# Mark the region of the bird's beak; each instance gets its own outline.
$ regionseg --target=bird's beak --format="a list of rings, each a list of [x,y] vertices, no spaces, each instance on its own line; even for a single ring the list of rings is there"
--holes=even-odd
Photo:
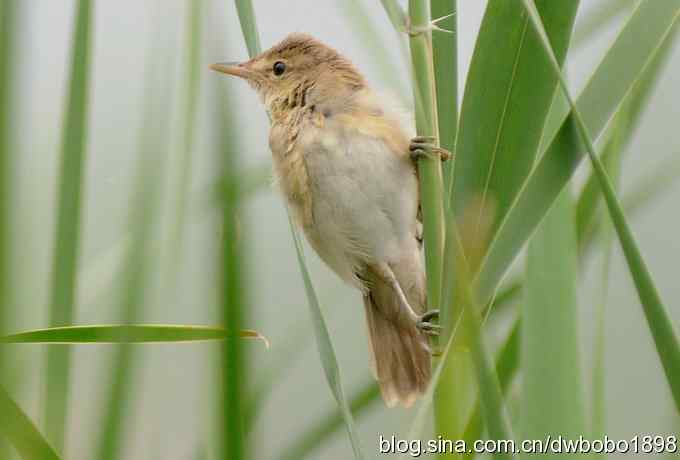
[[[220,63],[213,64],[209,66],[212,70],[226,74],[246,79],[250,77],[252,71],[246,67],[243,63],[233,62],[224,62]]]

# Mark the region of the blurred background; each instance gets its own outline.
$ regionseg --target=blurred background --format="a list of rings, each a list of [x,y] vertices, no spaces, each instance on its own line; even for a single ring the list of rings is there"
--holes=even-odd
[[[106,323],[120,318],[113,306],[115,277],[129,230],[129,211],[139,160],[139,130],[145,113],[140,103],[148,92],[147,75],[151,72],[167,120],[160,120],[164,169],[161,219],[173,219],[172,210],[182,171],[189,175],[180,246],[167,248],[167,228],[161,224],[152,236],[162,256],[152,264],[149,297],[137,319],[142,322],[213,325],[218,322],[216,261],[219,248],[219,209],[210,192],[218,177],[214,152],[215,138],[222,131],[239,134],[231,139],[240,165],[260,186],[248,196],[240,220],[246,253],[248,294],[244,327],[257,330],[272,342],[269,351],[258,342],[245,342],[251,374],[249,385],[256,385],[286,357],[285,370],[272,383],[251,433],[253,458],[275,458],[335,405],[321,368],[283,202],[269,180],[268,119],[255,93],[246,84],[207,70],[210,63],[248,58],[233,1],[203,0],[198,7],[190,0],[94,1],[91,90],[84,181],[76,324]],[[12,221],[14,229],[12,279],[14,292],[10,331],[46,327],[56,210],[58,168],[75,1],[25,0],[19,2],[16,72]],[[125,459],[193,459],[210,437],[211,424],[205,419],[214,405],[214,344],[138,345],[133,399],[126,415]],[[679,423],[627,269],[616,246],[614,253],[606,326],[607,431],[612,439],[628,438],[636,434],[666,433]],[[290,0],[283,2],[254,0],[263,49],[270,47],[292,31],[308,32],[350,57],[376,88],[397,96],[407,105],[411,99],[409,66],[380,2],[368,0]],[[623,167],[623,190],[680,152],[680,83],[680,51],[675,46],[630,145]],[[310,268],[330,329],[348,394],[370,381],[362,303],[359,294],[342,283],[307,249]],[[680,322],[678,268],[680,257],[680,187],[674,187],[631,219],[645,259],[676,322]],[[111,368],[112,347],[105,345],[75,345],[66,458],[89,459]],[[592,33],[587,33],[587,20],[603,0],[582,0],[576,24],[576,39],[568,55],[567,69],[575,92],[583,86],[625,20],[626,7]],[[19,383],[13,392],[23,407],[37,422],[42,411],[44,345],[13,346],[13,370]],[[378,400],[356,421],[366,453],[377,452],[378,434],[406,436],[415,411],[385,408]],[[590,354],[600,272],[598,263],[589,263],[581,273],[579,297],[584,381],[589,382]],[[486,1],[460,0],[458,9],[460,97]],[[195,131],[186,133],[186,64],[192,11],[198,11],[200,42],[196,62],[197,92]],[[346,435],[342,429],[309,458],[346,459],[350,454]],[[215,125],[215,99],[228,93],[230,117],[237,129]],[[365,20],[384,41],[375,43],[355,25]],[[190,168],[178,161],[187,144]],[[167,274],[168,259],[177,261],[177,274]],[[575,181],[578,185],[588,165],[584,162]]]

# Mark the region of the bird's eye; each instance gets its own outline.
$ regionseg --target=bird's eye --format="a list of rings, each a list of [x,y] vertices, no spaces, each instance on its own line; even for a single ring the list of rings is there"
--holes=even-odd
[[[279,76],[280,76],[285,72],[286,66],[284,62],[278,61],[274,63],[273,67],[273,71],[274,75]]]

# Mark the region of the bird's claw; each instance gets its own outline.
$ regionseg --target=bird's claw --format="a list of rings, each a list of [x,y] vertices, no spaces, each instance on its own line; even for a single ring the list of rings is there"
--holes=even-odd
[[[421,158],[425,157],[430,158],[437,158],[442,161],[446,161],[450,159],[452,155],[449,151],[436,145],[436,138],[432,136],[416,136],[410,141],[409,150],[410,156],[413,161],[417,161]]]
[[[439,336],[443,327],[437,324],[433,324],[431,321],[439,318],[439,309],[435,309],[427,312],[419,317],[417,324],[418,329],[422,331],[424,334],[432,336]]]

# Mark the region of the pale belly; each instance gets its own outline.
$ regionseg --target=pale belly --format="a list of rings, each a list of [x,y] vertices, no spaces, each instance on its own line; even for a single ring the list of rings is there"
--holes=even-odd
[[[305,144],[305,162],[309,176],[312,199],[313,220],[311,225],[304,226],[304,231],[310,243],[324,261],[344,280],[361,287],[356,275],[368,264],[379,262],[391,263],[403,257],[405,251],[414,251],[418,192],[416,178],[409,158],[393,154],[382,141],[359,134],[346,135],[325,133],[315,136],[314,140]]]

